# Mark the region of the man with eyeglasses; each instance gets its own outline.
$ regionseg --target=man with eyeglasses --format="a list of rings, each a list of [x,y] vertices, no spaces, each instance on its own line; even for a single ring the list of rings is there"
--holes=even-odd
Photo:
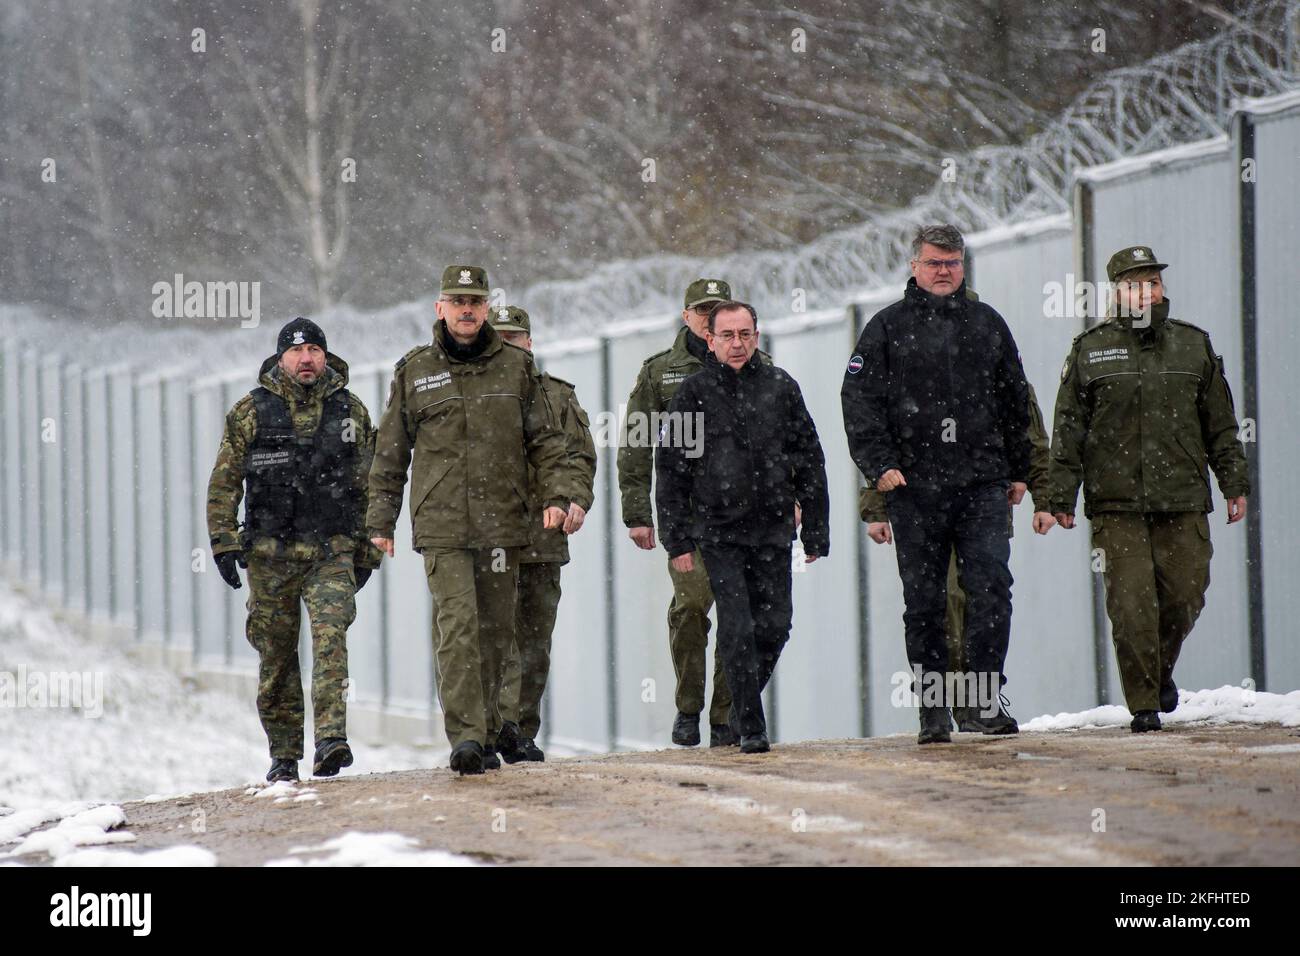
[[[651,500],[654,430],[647,424],[666,411],[682,382],[701,368],[709,350],[705,340],[709,313],[715,304],[731,299],[731,287],[724,280],[700,278],[688,285],[682,315],[683,324],[671,348],[650,356],[644,361],[626,406],[627,412],[617,457],[623,519],[633,542],[641,549],[654,550],[656,542]],[[697,554],[695,569],[687,573],[668,566],[674,593],[668,612],[669,644],[676,678],[675,701],[677,712],[671,735],[673,744],[694,747],[701,742],[699,720],[705,701],[706,650],[710,623],[708,615],[714,601],[702,561]],[[734,745],[739,741],[729,723],[732,699],[721,658],[715,653],[712,700],[709,707],[710,747]]]
[[[422,554],[435,609],[434,639],[438,669],[438,691],[451,750],[450,767],[463,775],[501,768],[495,745],[502,725],[497,703],[513,632],[520,549],[529,543],[532,520],[529,469],[534,470],[544,529],[580,524],[584,513],[570,493],[565,440],[529,352],[507,346],[487,322],[489,286],[485,269],[453,264],[443,273],[432,342],[411,350],[396,365],[388,402],[380,424],[370,476],[366,528],[373,544],[390,556],[409,466],[411,471],[410,501],[414,549]]]
[[[905,599],[905,641],[921,704],[918,743],[950,742],[951,721],[947,707],[956,687],[979,690],[981,710],[997,713],[983,720],[985,733],[1015,733],[1019,727],[999,702],[1012,617],[1007,506],[1019,504],[1026,491],[1030,465],[1028,386],[1014,338],[1002,317],[985,303],[967,295],[964,278],[964,238],[951,224],[919,228],[912,243],[911,275],[903,299],[873,316],[862,332],[843,379],[841,399],[850,453],[868,483],[884,493]],[[967,600],[964,633],[966,674],[952,675],[944,629],[950,551],[954,550]]]
[[[718,608],[718,656],[724,661],[733,699],[733,720],[742,753],[762,753],[771,749],[761,698],[789,636],[792,620],[791,542],[796,530],[795,502],[802,506],[801,536],[807,564],[829,554],[829,502],[823,452],[797,383],[785,371],[759,359],[755,309],[746,303],[730,301],[715,305],[707,321],[709,352],[701,370],[684,381],[669,407],[672,418],[695,416],[702,427],[703,441],[698,453],[663,434],[656,455],[656,494],[662,539],[677,574],[697,573],[696,555],[700,553]]]

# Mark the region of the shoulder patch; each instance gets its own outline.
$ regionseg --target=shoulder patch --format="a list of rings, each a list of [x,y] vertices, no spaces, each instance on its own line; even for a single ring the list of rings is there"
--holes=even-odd
[[[421,351],[430,347],[427,343],[415,347],[410,350],[398,360],[394,367],[395,372],[399,370],[412,358]]]
[[[647,366],[656,359],[666,356],[671,352],[671,348],[665,349],[648,356],[643,362],[642,365],[643,368]]]

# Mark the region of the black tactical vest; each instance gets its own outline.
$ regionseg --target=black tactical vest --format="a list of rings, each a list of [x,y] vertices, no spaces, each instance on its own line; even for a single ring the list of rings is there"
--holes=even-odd
[[[336,535],[354,535],[360,523],[360,493],[356,477],[356,442],[350,417],[350,401],[346,389],[338,389],[325,400],[319,424],[313,435],[301,438],[296,434],[286,400],[261,386],[251,391],[256,411],[256,435],[245,460],[246,495],[244,528],[251,537],[271,537],[279,539],[323,539]]]

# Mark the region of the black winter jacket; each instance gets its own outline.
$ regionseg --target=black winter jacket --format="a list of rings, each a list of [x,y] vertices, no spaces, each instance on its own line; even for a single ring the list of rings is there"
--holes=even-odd
[[[963,487],[989,480],[1027,481],[1030,461],[1028,386],[1015,341],[1003,318],[962,286],[949,296],[935,296],[919,288],[912,278],[902,300],[878,312],[865,326],[844,376],[841,397],[845,429],[852,458],[871,487],[888,469],[900,469],[910,488]]]
[[[795,534],[794,507],[797,500],[802,509],[802,540],[805,553],[820,556],[829,554],[829,500],[823,452],[797,383],[784,370],[762,362],[757,352],[738,372],[708,354],[703,368],[683,382],[669,406],[671,416],[656,451],[656,498],[661,539],[671,558],[690,552],[701,542],[755,546],[788,546]],[[674,421],[684,421],[682,415],[698,415],[703,427],[702,454],[690,458],[691,449],[671,440]]]

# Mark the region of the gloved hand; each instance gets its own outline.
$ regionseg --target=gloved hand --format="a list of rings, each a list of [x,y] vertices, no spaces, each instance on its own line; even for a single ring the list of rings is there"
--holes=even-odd
[[[356,582],[356,591],[359,592],[364,586],[371,576],[373,569],[368,567],[355,567],[354,571]]]
[[[241,552],[233,551],[227,551],[216,555],[214,559],[223,580],[233,589],[239,590],[242,585],[236,567],[237,563],[243,564]]]

